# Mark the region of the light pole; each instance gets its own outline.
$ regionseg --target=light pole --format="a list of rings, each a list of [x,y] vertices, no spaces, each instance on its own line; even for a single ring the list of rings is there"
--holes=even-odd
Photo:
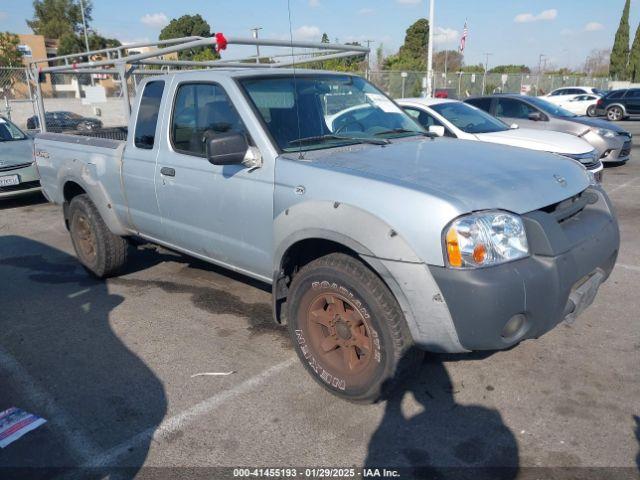
[[[432,83],[433,71],[432,67],[433,57],[433,46],[434,18],[434,6],[435,0],[430,0],[429,5],[429,23],[427,53],[427,78],[426,97],[432,97]]]
[[[482,89],[482,95],[486,94],[485,93],[486,78],[488,67],[489,56],[493,55],[491,54],[493,53],[486,52],[485,54],[484,52],[485,58],[485,67],[483,76]]]
[[[542,72],[542,62],[544,58],[545,60],[545,65],[546,63],[546,55],[544,54],[540,54],[539,56],[538,73],[536,83],[536,89],[533,96],[537,96],[539,93],[539,89],[540,79]]]
[[[261,27],[255,27],[250,29],[252,33],[254,39],[258,40],[258,32],[263,28]],[[260,63],[260,53],[259,46],[260,45],[256,44],[256,63]]]
[[[83,24],[84,35],[86,51],[87,53],[90,51],[89,46],[86,22],[84,8],[84,0],[80,0],[81,16]],[[90,74],[90,80],[92,87],[94,84],[93,74]],[[89,55],[87,55],[87,61],[90,61]]]

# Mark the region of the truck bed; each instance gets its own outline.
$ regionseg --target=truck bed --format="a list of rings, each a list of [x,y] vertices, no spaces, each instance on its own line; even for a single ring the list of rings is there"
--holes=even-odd
[[[70,182],[75,182],[95,191],[90,192],[93,198],[101,200],[100,207],[107,206],[119,210],[123,208],[124,202],[121,185],[121,174],[123,155],[126,142],[122,140],[118,140],[88,136],[46,132],[36,135],[34,149],[44,193],[50,201],[60,204],[65,200],[65,186]]]

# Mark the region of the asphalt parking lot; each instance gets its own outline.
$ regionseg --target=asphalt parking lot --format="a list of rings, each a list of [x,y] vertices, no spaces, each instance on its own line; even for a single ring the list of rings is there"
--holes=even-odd
[[[377,405],[359,406],[340,401],[319,388],[300,366],[285,331],[271,322],[269,288],[172,252],[143,248],[135,253],[125,275],[103,282],[90,278],[76,261],[59,207],[45,203],[40,196],[0,202],[0,411],[15,405],[48,419],[46,424],[0,451],[0,467],[59,467],[64,475],[67,467],[96,467],[128,476],[181,470],[144,469],[140,467],[303,467],[396,466],[428,468],[427,472],[446,472],[443,467],[506,467],[501,478],[562,476],[562,470],[536,470],[527,467],[576,467],[579,476],[637,478],[640,467],[640,128],[640,121],[622,123],[636,136],[630,163],[606,169],[604,182],[619,216],[622,245],[616,269],[590,309],[572,325],[562,325],[543,337],[502,352],[456,356],[432,355],[393,398]],[[234,372],[225,376],[192,376],[204,372]],[[33,476],[49,477],[52,471],[35,469]],[[590,470],[583,467],[614,467],[618,469]]]

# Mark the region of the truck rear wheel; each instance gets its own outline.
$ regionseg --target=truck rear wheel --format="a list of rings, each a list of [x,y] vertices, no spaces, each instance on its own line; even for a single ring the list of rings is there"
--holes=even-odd
[[[378,276],[357,259],[342,253],[333,253],[310,262],[293,278],[288,297],[288,320],[289,330],[296,352],[307,370],[318,383],[335,395],[347,400],[360,403],[370,403],[379,399],[400,375],[400,369],[405,370],[423,357],[414,347],[401,309],[393,295]]]
[[[128,246],[127,242],[123,238],[113,234],[107,227],[94,204],[85,193],[74,197],[71,201],[69,208],[69,228],[73,246],[82,265],[92,274],[99,278],[106,278],[119,272],[126,262]]]

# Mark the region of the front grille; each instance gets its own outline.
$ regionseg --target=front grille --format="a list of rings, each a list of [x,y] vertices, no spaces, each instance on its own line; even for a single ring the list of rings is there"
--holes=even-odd
[[[601,163],[598,158],[597,152],[595,150],[584,154],[564,154],[564,156],[580,162],[583,166],[589,170],[599,167]]]
[[[541,210],[552,215],[559,224],[579,214],[587,205],[595,203],[598,201],[598,195],[588,189],[574,196],[557,203],[542,208]]]
[[[0,167],[0,172],[4,172],[8,171],[15,170],[30,166],[33,162],[27,162],[29,163],[25,163],[16,165],[6,166]]]
[[[25,190],[36,188],[40,186],[40,181],[29,181],[31,182],[26,182],[15,185],[0,187],[0,193]]]

